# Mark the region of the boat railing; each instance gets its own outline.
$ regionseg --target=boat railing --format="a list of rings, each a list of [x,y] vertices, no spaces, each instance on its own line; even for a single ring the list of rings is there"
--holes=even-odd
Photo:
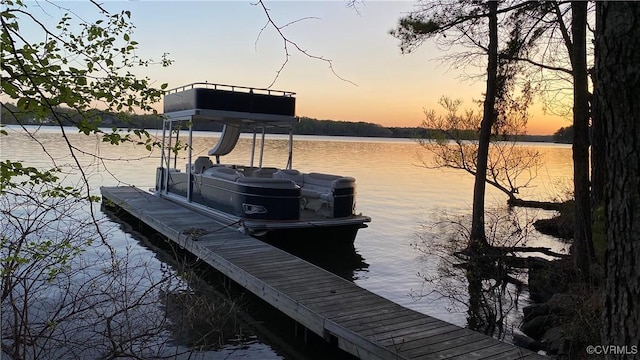
[[[204,82],[196,82],[190,84],[184,85],[176,88],[170,89],[165,91],[165,95],[170,94],[177,93],[188,90],[198,88],[204,88],[208,89],[221,90],[233,92],[238,92],[262,94],[277,96],[291,97],[295,96],[295,92],[271,89],[267,88],[258,88],[241,86],[221,84],[212,83]]]

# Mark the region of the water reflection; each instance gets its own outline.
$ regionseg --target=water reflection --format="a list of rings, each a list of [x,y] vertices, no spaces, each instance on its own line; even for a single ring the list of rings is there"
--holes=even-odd
[[[469,296],[467,325],[471,329],[502,340],[512,341],[511,337],[506,335],[513,335],[513,329],[517,327],[519,320],[517,312],[522,291],[521,283],[515,283],[502,273],[515,270],[509,269],[493,262],[487,266],[487,261],[471,261],[467,262],[466,278],[468,284],[467,288]]]
[[[517,329],[521,320],[521,313],[517,310],[526,304],[527,253],[520,253],[529,241],[534,240],[537,235],[533,229],[531,218],[525,216],[526,210],[496,208],[487,210],[485,218],[488,245],[470,243],[470,216],[445,216],[435,224],[427,224],[416,235],[416,240],[413,244],[414,249],[429,259],[437,259],[437,265],[420,274],[428,292],[413,293],[418,300],[436,294],[450,302],[452,308],[456,308],[466,311],[466,327],[503,340],[512,341],[513,329]]]
[[[311,247],[305,244],[298,244],[290,242],[272,242],[273,245],[328,271],[349,281],[355,281],[361,276],[363,272],[366,272],[369,265],[353,246],[346,246],[339,248],[316,246]]]
[[[209,287],[202,284],[197,286],[193,285],[194,279],[189,279],[189,288],[175,291],[164,291],[160,293],[159,300],[168,320],[168,328],[176,344],[199,350],[220,349],[226,344],[241,344],[254,337],[250,334],[245,334],[235,310],[238,307],[235,300],[223,296]]]
[[[178,248],[164,237],[122,210],[116,214],[102,207],[103,213],[112,221],[118,224],[123,232],[129,234],[143,247],[151,251],[157,259],[171,267],[173,271],[180,275],[185,285],[163,289],[158,296],[158,306],[164,313],[167,321],[165,326],[171,337],[171,344],[175,350],[176,358],[229,359],[239,358],[254,359],[282,359],[286,358],[261,339],[250,319],[242,310],[246,305],[246,300],[242,293],[229,294],[218,274],[214,274],[209,267],[187,252]]]

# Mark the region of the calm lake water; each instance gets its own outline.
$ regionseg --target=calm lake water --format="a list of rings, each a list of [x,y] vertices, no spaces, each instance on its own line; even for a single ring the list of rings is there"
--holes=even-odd
[[[373,218],[368,228],[360,230],[355,242],[356,251],[363,258],[366,265],[353,270],[352,280],[360,286],[404,306],[461,326],[466,326],[466,309],[460,306],[453,306],[449,299],[433,296],[418,299],[410,295],[418,292],[429,293],[431,284],[424,282],[418,274],[433,273],[438,260],[419,251],[412,245],[420,237],[437,241],[442,234],[430,226],[442,220],[445,215],[454,216],[471,213],[473,178],[462,171],[428,169],[422,166],[421,157],[428,161],[428,154],[413,140],[403,139],[343,138],[331,137],[299,136],[295,138],[293,164],[298,170],[321,172],[352,176],[357,179],[357,211]],[[69,129],[69,137],[74,144],[88,153],[98,155],[105,159],[103,164],[88,155],[79,157],[94,191],[99,196],[99,186],[134,185],[143,189],[154,187],[155,169],[159,164],[159,149],[149,153],[141,146],[124,145],[112,146],[99,142],[96,137],[77,134],[77,130]],[[42,128],[36,132],[36,137],[50,152],[51,158],[18,128],[8,127],[9,135],[2,137],[0,151],[2,159],[20,160],[31,166],[50,167],[53,160],[59,165],[72,164],[59,130]],[[521,197],[528,199],[548,200],[565,195],[571,180],[571,149],[569,145],[528,143],[522,145],[535,148],[543,154],[543,165],[532,185]],[[288,151],[286,137],[273,135],[266,138],[264,166],[284,167]],[[129,246],[151,262],[158,262],[153,251],[132,240],[130,235],[112,222],[106,221],[114,246]],[[250,137],[242,136],[236,150],[221,159],[225,163],[249,163]],[[206,155],[206,151],[214,145],[219,133],[196,132],[194,142],[194,157],[199,154]],[[258,342],[251,345],[244,356],[258,358],[280,358],[278,354],[267,345]],[[566,251],[566,246],[549,237],[533,233],[527,243],[532,246],[546,246],[558,251]],[[488,186],[487,208],[504,206],[506,197]],[[521,214],[523,218],[550,217],[554,212],[529,210]],[[233,358],[243,357],[241,350],[235,350]],[[222,358],[230,354],[224,350],[217,354]],[[69,174],[69,181],[75,179],[77,175]],[[158,135],[162,133],[152,130],[152,134]]]

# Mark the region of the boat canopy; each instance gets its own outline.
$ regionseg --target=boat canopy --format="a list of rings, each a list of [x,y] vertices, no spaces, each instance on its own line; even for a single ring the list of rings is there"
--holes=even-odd
[[[177,157],[172,152],[172,135],[175,130],[176,146],[178,142],[179,130],[186,122],[189,132],[188,151],[188,170],[192,164],[191,153],[191,143],[193,124],[200,122],[214,122],[224,125],[221,136],[216,145],[208,151],[208,156],[216,156],[216,162],[220,164],[220,157],[231,152],[237,144],[241,132],[246,129],[253,131],[253,138],[250,165],[254,166],[254,157],[256,146],[256,135],[257,131],[262,131],[262,140],[260,144],[259,167],[262,167],[264,144],[265,129],[271,127],[288,128],[289,138],[289,155],[286,167],[291,169],[292,163],[292,126],[300,121],[295,115],[295,92],[201,82],[186,85],[167,91],[164,96],[163,153],[161,163],[170,168],[172,158],[175,169]]]
[[[164,95],[164,114],[170,119],[182,119],[187,118],[193,121],[212,121],[241,127],[246,125],[271,126],[290,126],[300,121],[295,115],[295,92],[208,83],[194,83],[169,90]]]

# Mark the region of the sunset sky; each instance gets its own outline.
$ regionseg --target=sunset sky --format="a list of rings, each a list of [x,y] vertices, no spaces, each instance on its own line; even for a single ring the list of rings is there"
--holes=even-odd
[[[168,68],[152,67],[136,73],[148,76],[159,84],[168,83],[170,88],[194,82],[207,82],[267,88],[275,79],[274,89],[297,92],[297,115],[321,119],[374,122],[386,126],[419,126],[424,117],[424,109],[439,109],[438,100],[442,95],[463,99],[465,107],[475,107],[474,100],[482,99],[484,82],[465,80],[466,74],[478,75],[484,71],[478,68],[452,70],[438,60],[446,53],[427,41],[416,53],[401,55],[397,40],[387,33],[397,24],[398,18],[410,11],[415,1],[359,1],[356,9],[347,7],[345,1],[265,1],[273,19],[278,25],[292,24],[282,29],[285,36],[310,54],[331,60],[337,77],[325,62],[305,56],[289,43],[289,61],[276,80],[276,74],[285,60],[285,52],[282,38],[271,28],[261,31],[267,20],[264,10],[250,1],[231,1],[105,1],[103,6],[110,11],[130,10],[136,29],[133,38],[140,43],[138,53],[140,57],[158,59],[166,52],[175,63]],[[568,120],[543,114],[539,101],[532,110],[528,134],[549,134],[569,124]],[[58,4],[91,21],[96,15],[95,7],[83,2],[64,1]],[[46,13],[53,19],[60,16],[49,8]],[[30,2],[29,8],[35,11],[35,5]]]

